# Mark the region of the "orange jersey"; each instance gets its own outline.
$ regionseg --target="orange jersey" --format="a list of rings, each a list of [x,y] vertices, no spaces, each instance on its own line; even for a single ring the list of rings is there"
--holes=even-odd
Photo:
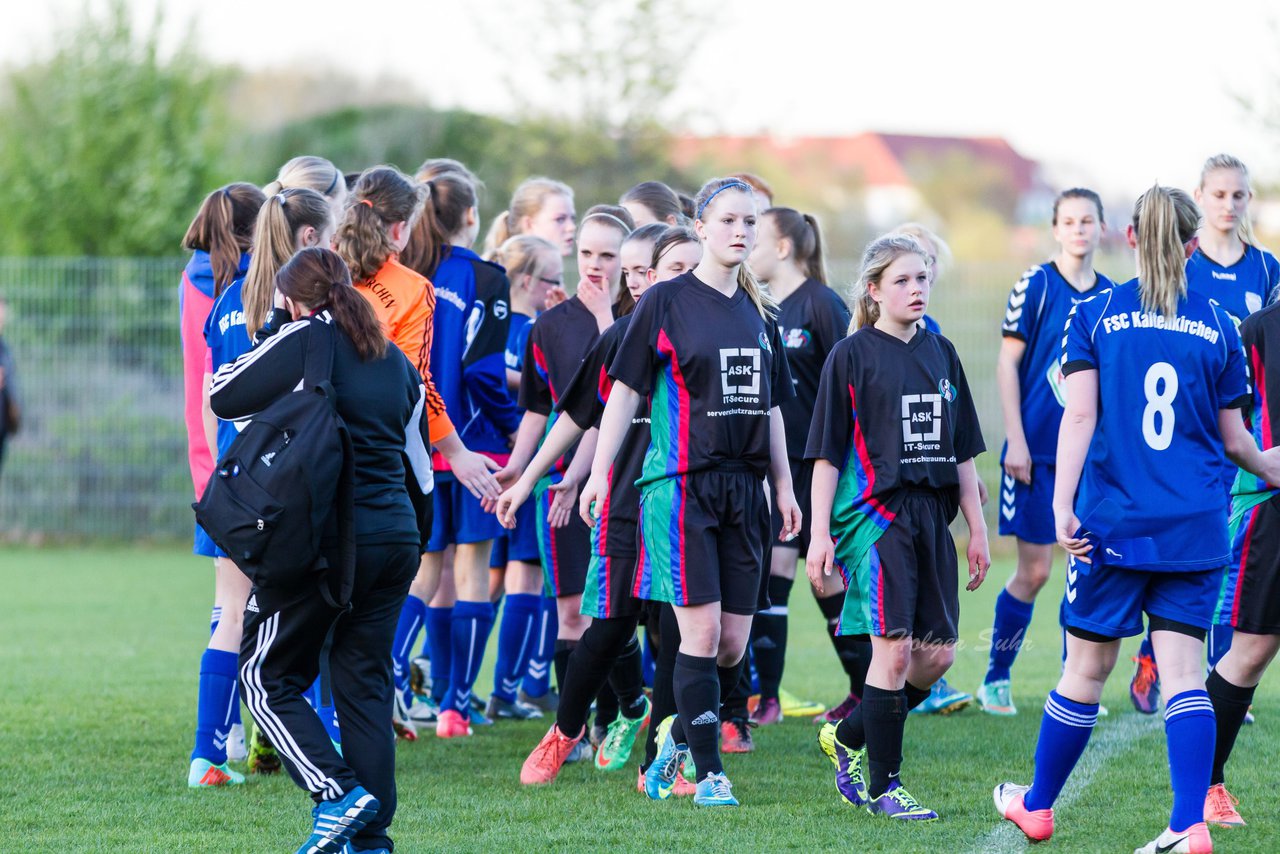
[[[432,381],[429,364],[433,332],[433,316],[436,302],[434,288],[429,280],[399,263],[394,256],[386,261],[373,277],[356,283],[355,287],[371,304],[386,336],[406,355],[421,375],[426,388],[426,406],[430,441],[434,443],[454,432],[454,428],[446,412],[444,404]]]

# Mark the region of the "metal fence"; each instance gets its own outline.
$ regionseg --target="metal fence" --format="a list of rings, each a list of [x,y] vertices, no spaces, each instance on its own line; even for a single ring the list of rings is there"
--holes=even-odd
[[[176,540],[190,538],[192,489],[186,459],[177,297],[184,259],[0,258],[0,291],[8,303],[8,322],[3,334],[15,356],[24,417],[23,431],[11,441],[0,479],[0,538],[37,541],[71,539]],[[936,286],[930,311],[960,350],[990,448],[978,467],[994,493],[1001,428],[994,369],[1004,298],[1023,267],[1015,264],[957,266]],[[851,262],[831,263],[834,281],[850,282],[856,270]]]

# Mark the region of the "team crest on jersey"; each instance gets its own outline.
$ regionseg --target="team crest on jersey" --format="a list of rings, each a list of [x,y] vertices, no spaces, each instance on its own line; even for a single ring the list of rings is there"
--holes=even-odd
[[[808,330],[801,328],[795,328],[786,330],[784,338],[784,346],[789,349],[798,349],[807,346],[811,340],[811,336]]]
[[[938,389],[942,399],[949,403],[953,402],[957,396],[956,389],[949,379],[943,378],[938,382]]]
[[[508,306],[505,301],[499,300],[494,303],[493,310],[494,317],[500,320],[505,319],[508,315]]]
[[[770,345],[768,337],[765,332],[761,332],[758,337],[758,341],[765,352],[770,352]]]

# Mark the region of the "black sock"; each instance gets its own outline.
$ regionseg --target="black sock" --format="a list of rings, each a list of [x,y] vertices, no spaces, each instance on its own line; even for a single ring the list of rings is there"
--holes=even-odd
[[[860,708],[863,712],[869,774],[868,791],[873,799],[883,795],[898,778],[902,762],[902,744],[907,711],[905,693],[901,691],[889,691],[867,684]]]
[[[592,701],[603,686],[607,684],[607,678],[613,659],[599,649],[589,628],[579,642],[557,642],[555,661],[560,694],[556,715],[557,725],[561,732],[572,737],[581,733],[587,721]],[[566,661],[562,669],[560,643],[571,643],[572,647],[565,655]]]
[[[718,744],[720,719],[718,714],[720,689],[715,656],[701,657],[677,653],[674,676],[676,701],[686,741],[701,780],[711,773],[723,773]]]
[[[673,686],[673,678],[675,659],[680,641],[680,635],[671,605],[664,605],[658,620],[658,654],[656,658],[650,722],[646,736],[645,758],[642,768],[647,769],[656,756],[657,747],[655,737],[659,724],[677,711]]]
[[[553,669],[556,677],[557,691],[564,692],[566,670],[570,655],[579,641],[561,640],[556,640],[553,655]]]
[[[904,684],[904,692],[906,703],[906,707],[908,711],[917,707],[929,697],[931,693],[931,688],[919,688],[913,685],[909,681]]]
[[[594,726],[606,728],[617,719],[620,704],[617,696],[606,677],[606,681],[599,688],[596,697],[596,706]]]
[[[841,636],[836,633],[845,597],[845,593],[839,593],[832,596],[816,599],[827,624],[827,631],[840,662],[849,679],[849,692],[860,699],[865,683],[866,674],[870,661],[870,641],[868,635],[857,635]]]
[[[642,717],[644,709],[643,659],[641,646],[633,631],[632,636],[617,658],[609,675],[609,684],[619,703],[621,714],[632,719]]]
[[[863,748],[866,742],[862,707],[860,703],[852,712],[837,725],[836,737],[844,745],[855,750]]]
[[[749,716],[748,703],[751,693],[750,676],[747,669],[747,657],[745,653],[737,664],[729,668],[717,668],[720,684],[721,716],[722,720],[746,720]]]
[[[1224,783],[1224,769],[1233,749],[1236,739],[1254,695],[1257,686],[1243,687],[1232,684],[1213,670],[1206,680],[1206,689],[1212,703],[1216,722],[1216,734],[1214,758],[1210,779],[1210,786]]]
[[[752,643],[759,680],[761,699],[777,699],[784,668],[787,640],[788,602],[793,580],[772,574],[768,580],[768,591],[771,607],[756,614],[752,628]]]

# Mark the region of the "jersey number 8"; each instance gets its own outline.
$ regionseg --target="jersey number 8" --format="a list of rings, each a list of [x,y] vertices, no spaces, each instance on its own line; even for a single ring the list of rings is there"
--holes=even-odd
[[[1147,404],[1143,412],[1142,427],[1144,440],[1153,450],[1162,451],[1168,449],[1173,439],[1175,415],[1172,405],[1177,394],[1179,385],[1177,372],[1172,365],[1166,362],[1158,362],[1151,365],[1145,376],[1144,388]]]

